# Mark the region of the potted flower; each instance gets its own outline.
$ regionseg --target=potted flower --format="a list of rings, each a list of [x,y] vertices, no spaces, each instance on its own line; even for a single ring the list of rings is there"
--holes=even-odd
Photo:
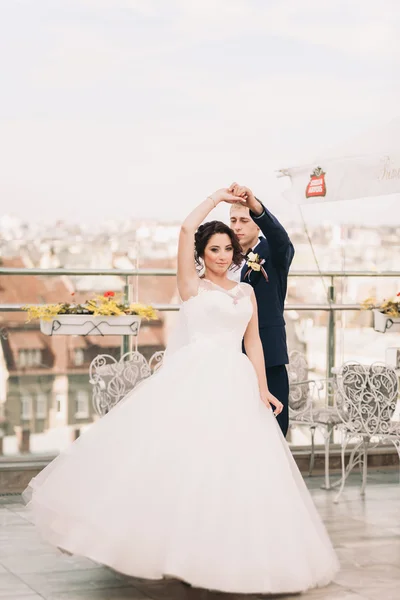
[[[400,291],[394,299],[384,300],[379,304],[377,304],[375,298],[369,298],[362,303],[362,308],[372,310],[374,317],[374,328],[376,331],[384,333],[393,328],[393,330],[400,330]]]
[[[22,308],[28,312],[28,322],[39,318],[41,332],[48,335],[138,335],[142,317],[148,320],[156,318],[156,312],[152,306],[136,303],[128,303],[124,301],[112,291],[108,291],[101,295],[96,295],[91,299],[80,304],[76,303],[64,303],[39,305],[28,305]]]

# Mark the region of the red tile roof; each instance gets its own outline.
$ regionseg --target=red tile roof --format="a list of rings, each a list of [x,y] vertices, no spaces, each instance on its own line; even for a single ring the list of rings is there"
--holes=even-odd
[[[28,349],[43,349],[49,346],[47,342],[46,344],[45,336],[37,330],[15,331],[8,331],[10,342],[11,348],[15,351],[23,350]]]
[[[71,292],[70,285],[65,277],[60,277],[28,275],[2,275],[0,282],[0,304],[10,304],[51,303],[69,301]],[[2,267],[9,268],[22,268],[26,267],[21,257],[14,258],[4,258],[2,262]],[[26,313],[3,313],[4,319],[10,324],[11,322],[20,323],[26,321]]]
[[[45,336],[37,329],[31,329],[21,330],[21,326],[26,320],[26,313],[0,313],[0,324],[8,330],[8,340],[4,342],[14,356],[20,349],[41,349],[48,348],[54,356],[54,364],[50,372],[66,372],[69,367],[69,352],[75,348],[86,348],[92,346],[103,348],[111,347],[118,348],[121,344],[121,336],[90,336],[86,337],[76,336]],[[71,282],[65,277],[26,275],[2,275],[0,283],[0,303],[9,304],[71,302]],[[139,302],[148,303],[167,303],[171,301],[176,292],[176,277],[146,277],[139,278]],[[138,340],[139,346],[163,346],[165,342],[165,328],[163,320],[149,325],[144,321],[140,330]],[[174,268],[174,261],[169,260],[163,261],[156,260],[143,262],[141,267],[152,268]],[[2,266],[9,268],[22,268],[26,266],[22,258],[4,258]],[[88,294],[83,298],[74,297],[74,301],[81,301],[87,298]],[[134,291],[136,283],[134,277],[132,283]]]

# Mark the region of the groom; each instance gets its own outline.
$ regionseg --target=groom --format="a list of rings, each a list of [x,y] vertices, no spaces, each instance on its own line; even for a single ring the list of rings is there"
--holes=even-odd
[[[289,363],[287,351],[285,324],[283,315],[289,269],[294,255],[294,248],[285,229],[255,196],[249,188],[233,183],[228,191],[244,199],[243,204],[233,203],[230,212],[230,224],[238,238],[244,254],[251,252],[259,255],[259,260],[264,262],[261,270],[254,270],[247,264],[248,258],[243,261],[241,269],[231,272],[230,278],[250,283],[254,289],[258,307],[259,331],[264,353],[267,381],[270,392],[283,403],[284,407],[277,419],[283,433],[286,437],[289,423],[288,401],[289,391],[288,377],[285,365]],[[259,237],[260,230],[265,237]]]

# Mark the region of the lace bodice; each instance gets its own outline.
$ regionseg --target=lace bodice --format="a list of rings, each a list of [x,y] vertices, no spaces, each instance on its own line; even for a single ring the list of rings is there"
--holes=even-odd
[[[224,350],[229,351],[241,351],[242,339],[253,311],[253,306],[251,300],[252,288],[249,284],[241,282],[229,291],[205,279],[200,279],[197,294],[182,303],[176,328],[168,342],[166,355],[167,357],[191,343],[199,343],[216,344]]]

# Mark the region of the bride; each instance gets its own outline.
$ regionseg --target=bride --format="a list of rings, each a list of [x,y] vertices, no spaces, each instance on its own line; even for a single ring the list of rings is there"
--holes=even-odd
[[[279,412],[282,405],[268,390],[261,344],[258,333],[257,310],[252,287],[245,283],[234,284],[227,276],[228,268],[240,265],[242,258],[239,242],[232,231],[223,223],[214,221],[199,225],[219,202],[243,202],[223,188],[204,200],[183,222],[179,240],[178,263],[178,289],[183,302],[176,330],[167,348],[163,366],[151,377],[142,383],[33,479],[24,494],[36,524],[45,539],[67,552],[84,556],[131,576],[152,579],[175,577],[197,587],[237,593],[289,593],[327,584],[338,570],[338,562],[326,532],[274,416],[271,405]],[[204,278],[198,278],[193,255],[206,266]],[[243,337],[247,355],[241,352]]]

